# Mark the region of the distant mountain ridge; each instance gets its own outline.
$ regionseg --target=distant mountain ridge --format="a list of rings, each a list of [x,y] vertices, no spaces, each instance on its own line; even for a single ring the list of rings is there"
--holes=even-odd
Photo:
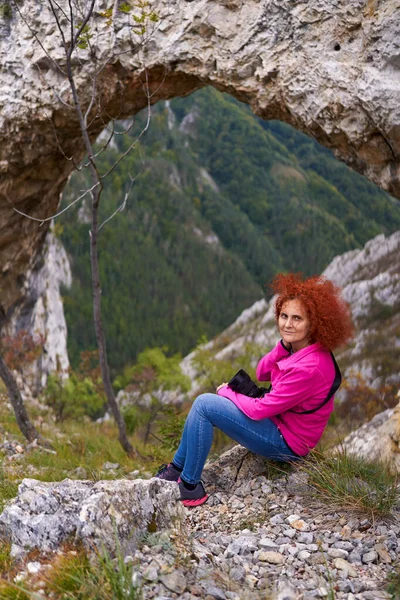
[[[276,272],[289,270],[312,274],[321,272],[333,257],[360,246],[380,232],[390,233],[400,228],[400,203],[334,159],[330,153],[305,136],[282,123],[260,121],[243,105],[208,88],[188,97],[155,106],[150,129],[140,147],[146,158],[146,169],[138,179],[124,214],[118,215],[104,230],[100,241],[103,306],[111,365],[115,371],[134,360],[139,351],[149,346],[167,346],[172,351],[189,352],[203,335],[211,338],[232,323],[240,312],[268,292],[267,284]],[[64,304],[69,333],[69,353],[73,364],[77,365],[80,351],[94,347],[88,247],[88,228],[84,206],[69,215],[63,223],[61,237],[72,260],[73,283],[71,290],[64,290]],[[141,164],[140,154],[132,154],[112,173],[102,206],[104,216],[112,213],[122,200],[130,173],[138,174]],[[85,185],[81,175],[76,175],[65,193],[66,200]],[[116,153],[116,146],[102,155],[102,167],[105,171]],[[126,149],[130,139],[121,136],[115,142],[119,149]]]

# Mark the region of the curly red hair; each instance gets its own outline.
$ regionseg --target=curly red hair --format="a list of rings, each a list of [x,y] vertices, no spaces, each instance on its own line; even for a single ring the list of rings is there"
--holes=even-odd
[[[275,305],[275,315],[278,320],[283,305],[286,301],[297,299],[301,301],[307,312],[311,327],[310,334],[311,343],[319,342],[325,347],[331,350],[343,345],[353,336],[354,329],[348,304],[343,300],[340,289],[329,280],[320,276],[312,277],[304,280],[300,274],[289,273],[291,274],[278,274],[274,279],[271,285],[272,289],[278,296]]]

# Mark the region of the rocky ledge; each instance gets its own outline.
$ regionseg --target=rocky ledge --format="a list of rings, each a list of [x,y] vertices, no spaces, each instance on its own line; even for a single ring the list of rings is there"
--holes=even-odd
[[[81,542],[89,549],[106,547],[113,554],[118,543],[125,553],[134,550],[141,535],[149,529],[162,529],[171,526],[177,518],[183,518],[183,508],[177,501],[179,494],[177,486],[153,478],[147,481],[138,480],[88,481],[78,481],[67,479],[61,482],[43,482],[32,479],[24,479],[19,487],[17,498],[8,505],[0,516],[0,535],[9,539],[12,543],[12,554],[16,557],[22,557],[28,550],[37,549],[47,553],[56,550],[67,541]]]
[[[97,482],[65,480],[59,483],[44,483],[27,478],[20,486],[18,497],[9,504],[0,517],[2,534],[12,539],[14,555],[35,547],[46,554],[63,551],[62,543],[73,538],[84,543],[88,548],[105,546],[114,553],[117,533],[126,562],[133,565],[133,580],[146,599],[165,600],[179,599],[186,600],[253,600],[265,597],[281,600],[309,600],[316,598],[354,599],[377,600],[391,597],[387,590],[388,576],[398,562],[400,553],[400,505],[396,506],[389,520],[374,520],[349,512],[333,510],[307,494],[307,476],[297,471],[272,479],[266,478],[266,462],[240,447],[236,447],[205,469],[210,497],[207,504],[194,510],[185,509],[177,502],[178,490],[176,484],[155,479],[130,481],[103,481]],[[36,553],[35,562],[21,560],[17,581],[29,578],[30,574],[51,568],[45,559],[42,564]]]

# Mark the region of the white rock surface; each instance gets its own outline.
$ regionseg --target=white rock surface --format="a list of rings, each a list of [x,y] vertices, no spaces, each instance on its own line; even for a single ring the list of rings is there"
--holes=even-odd
[[[346,437],[340,447],[355,455],[364,457],[365,459],[373,461],[381,461],[390,466],[393,472],[400,473],[400,403],[393,409],[389,409],[377,415],[370,421],[357,430],[353,432]]]
[[[134,548],[139,538],[151,523],[157,528],[164,528],[183,516],[184,508],[177,500],[179,496],[179,490],[176,484],[153,478],[149,480],[89,481],[75,481],[67,479],[61,482],[48,483],[25,478],[19,486],[18,496],[8,504],[0,516],[0,533],[12,541],[12,555],[18,556],[30,549],[38,548],[46,552],[55,550],[72,536],[76,541],[80,539],[89,550],[94,545],[100,549],[104,546],[111,551],[115,552],[117,536],[125,553]]]
[[[49,373],[56,371],[66,375],[69,367],[69,362],[67,350],[67,329],[60,290],[61,285],[69,287],[72,281],[70,265],[66,252],[59,239],[49,232],[41,253],[32,269],[27,273],[24,283],[24,301],[14,313],[8,328],[9,334],[14,335],[21,330],[26,330],[36,340],[42,339],[44,343],[43,351],[35,362],[24,371],[26,383],[35,392],[42,388],[46,383]]]
[[[130,117],[147,103],[141,82],[146,67],[153,95],[152,101],[185,95],[205,85],[211,85],[248,103],[256,114],[285,121],[306,132],[333,149],[339,157],[396,196],[400,198],[400,53],[398,41],[400,36],[399,0],[332,2],[325,0],[308,3],[289,0],[153,0],[151,7],[159,17],[158,23],[148,25],[149,40],[141,50],[133,39],[129,16],[116,9],[117,4],[107,0],[98,0],[95,6],[95,20],[91,25],[91,52],[81,49],[76,61],[77,91],[87,98],[93,71],[105,67],[106,76],[98,80],[98,90],[107,113],[91,124],[93,139],[101,132],[108,114],[120,112],[123,97],[123,118]],[[47,3],[25,0],[14,4],[12,18],[1,18],[0,59],[0,224],[0,287],[7,291],[1,295],[1,307],[5,316],[23,294],[22,278],[44,240],[45,228],[14,213],[14,207],[40,218],[54,214],[60,195],[73,165],[60,154],[60,145],[67,156],[82,157],[83,149],[74,115],[60,100],[69,101],[68,86],[60,70],[65,64],[61,42]],[[101,12],[112,7],[114,21],[109,25]],[[184,125],[190,132],[190,119],[187,115]],[[57,129],[58,142],[54,137],[53,123]]]

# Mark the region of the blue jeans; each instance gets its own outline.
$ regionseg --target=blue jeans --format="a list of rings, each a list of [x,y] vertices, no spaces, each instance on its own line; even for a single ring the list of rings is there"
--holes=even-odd
[[[197,397],[193,404],[186,420],[182,437],[179,447],[173,459],[175,465],[183,469],[181,476],[183,480],[191,484],[199,483],[203,468],[212,445],[214,427],[218,428],[234,440],[251,451],[271,459],[282,462],[295,460],[299,458],[288,446],[276,425],[269,419],[253,420],[248,417],[230,400],[216,394],[206,393]]]

